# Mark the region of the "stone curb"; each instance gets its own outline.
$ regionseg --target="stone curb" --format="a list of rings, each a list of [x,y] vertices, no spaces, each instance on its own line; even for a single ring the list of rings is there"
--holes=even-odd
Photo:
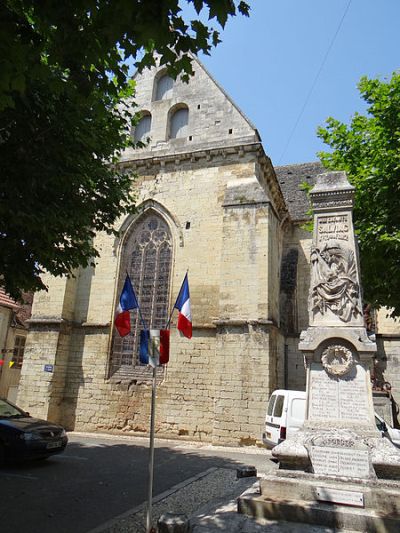
[[[271,450],[263,447],[253,446],[227,446],[213,445],[210,443],[204,443],[196,441],[189,441],[177,439],[168,439],[160,437],[156,437],[155,440],[156,443],[164,442],[170,445],[175,445],[178,450],[195,449],[221,451],[249,454],[264,455],[268,458],[271,457]],[[148,447],[149,443],[149,437],[133,435],[121,434],[101,433],[72,431],[68,431],[68,436],[72,437],[99,438],[107,440],[126,440],[142,444]]]

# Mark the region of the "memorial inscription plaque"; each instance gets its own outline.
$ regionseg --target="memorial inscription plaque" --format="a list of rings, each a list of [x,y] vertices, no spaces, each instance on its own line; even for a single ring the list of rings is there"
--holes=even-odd
[[[311,446],[311,460],[314,471],[317,474],[346,477],[363,478],[368,478],[370,474],[369,456],[367,450],[326,447]]]
[[[311,363],[310,382],[309,420],[321,420],[330,419],[348,421],[354,421],[369,422],[369,415],[367,389],[366,374],[365,369],[359,365],[354,366],[349,373],[342,377],[328,375],[319,363]]]
[[[346,214],[337,215],[323,216],[318,217],[317,224],[317,241],[319,244],[327,241],[333,239],[338,240],[349,241],[349,230],[350,226],[349,221],[349,216],[346,212]]]
[[[364,497],[363,493],[345,490],[335,489],[328,487],[317,487],[315,490],[315,496],[318,501],[323,501],[342,504],[358,507],[364,507]]]

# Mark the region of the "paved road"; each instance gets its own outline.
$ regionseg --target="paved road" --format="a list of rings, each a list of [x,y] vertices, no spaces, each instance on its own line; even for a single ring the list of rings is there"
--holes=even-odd
[[[69,443],[65,452],[46,461],[6,467],[0,470],[0,533],[83,533],[144,502],[147,498],[148,462],[148,439],[97,435],[69,434]],[[268,460],[268,452],[264,450],[244,450],[217,448],[190,443],[156,440],[154,496],[162,493],[175,485],[212,467],[236,468],[238,464],[254,464],[260,473],[269,471],[276,466]]]

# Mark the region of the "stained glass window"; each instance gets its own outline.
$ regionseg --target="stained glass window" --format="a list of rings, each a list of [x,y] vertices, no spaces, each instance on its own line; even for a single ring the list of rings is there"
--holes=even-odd
[[[141,308],[143,318],[148,327],[154,329],[161,329],[165,327],[168,317],[169,290],[172,258],[172,240],[169,228],[164,219],[155,212],[151,212],[134,225],[126,240],[121,263],[118,292],[119,295],[127,272],[130,274],[131,281]],[[141,367],[138,361],[138,348],[140,332],[143,328],[138,311],[134,309],[131,313],[131,333],[124,337],[120,337],[116,331],[114,334],[111,361],[111,374],[125,372],[131,373]]]

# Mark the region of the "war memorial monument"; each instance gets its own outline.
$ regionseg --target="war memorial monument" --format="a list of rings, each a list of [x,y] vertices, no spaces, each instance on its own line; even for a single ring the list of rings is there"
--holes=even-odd
[[[300,337],[299,349],[303,352],[307,376],[307,393],[306,420],[302,429],[273,449],[272,456],[280,463],[278,472],[260,480],[261,495],[243,495],[239,500],[239,511],[256,516],[325,525],[330,527],[372,532],[399,531],[400,499],[400,451],[378,431],[375,422],[370,373],[376,348],[375,343],[368,337],[363,321],[359,264],[352,220],[352,211],[354,191],[343,172],[330,172],[318,176],[316,184],[310,193],[314,215],[313,243],[311,253],[311,279],[309,297],[309,327]]]

